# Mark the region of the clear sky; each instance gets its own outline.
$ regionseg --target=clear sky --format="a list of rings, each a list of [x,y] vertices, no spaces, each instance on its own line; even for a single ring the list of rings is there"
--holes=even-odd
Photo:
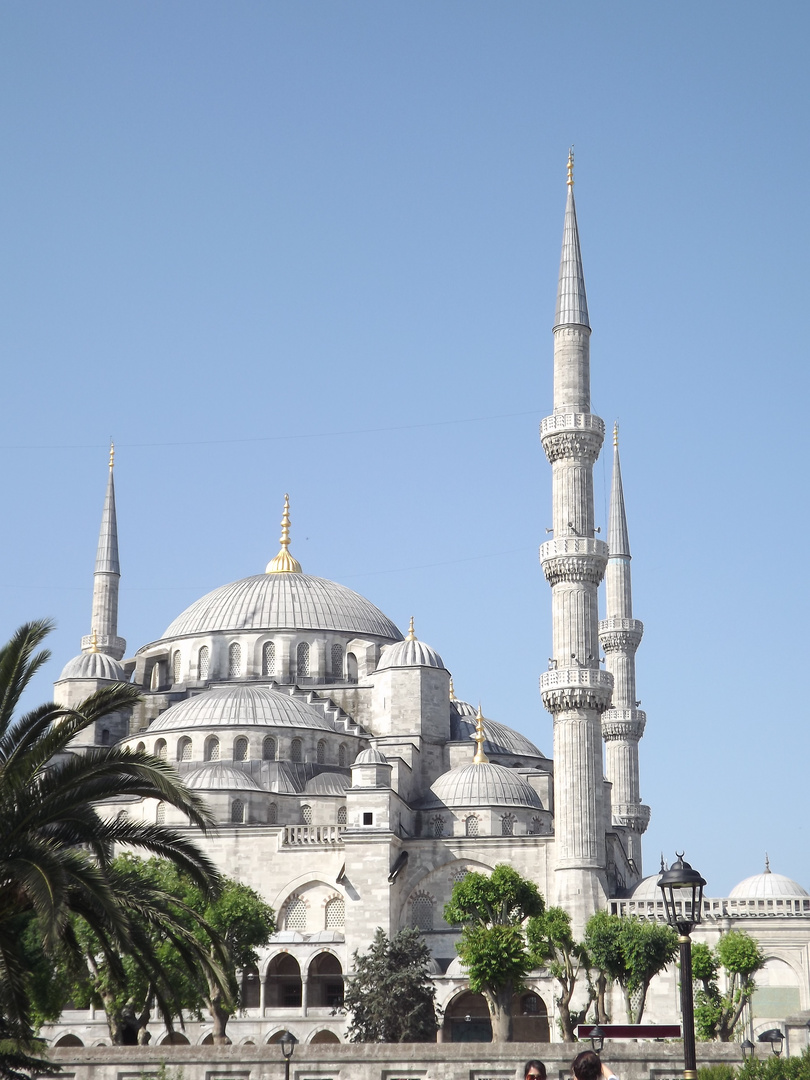
[[[638,656],[638,688],[649,723],[641,746],[642,796],[654,809],[645,845],[647,872],[682,848],[719,896],[765,863],[810,887],[807,656],[807,458],[808,106],[810,10],[805,3],[453,2],[39,2],[5,0],[0,9],[2,453],[5,521],[0,589],[6,634],[28,617],[55,617],[54,658],[36,690],[42,699],[89,629],[92,571],[112,434],[115,439],[122,577],[120,631],[134,653],[206,590],[262,570],[277,549],[283,492],[291,492],[294,552],[306,571],[350,585],[440,651],[461,695],[552,753],[552,729],[537,689],[550,649],[550,595],[536,557],[550,520],[550,472],[538,439],[538,421],[551,410],[552,329],[569,145],[575,143],[577,202],[592,326],[593,409],[610,425],[618,418],[634,568],[635,613],[647,627]],[[609,459],[596,464],[597,520],[605,526]]]

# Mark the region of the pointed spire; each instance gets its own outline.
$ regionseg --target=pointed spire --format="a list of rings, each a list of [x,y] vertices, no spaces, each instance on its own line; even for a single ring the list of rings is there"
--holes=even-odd
[[[618,422],[614,426],[613,437],[614,453],[608,529],[608,547],[610,556],[619,556],[630,557],[630,548],[623,491],[618,441]]]
[[[568,164],[567,197],[555,319],[555,327],[570,324],[580,324],[589,328],[589,319],[573,188],[574,184],[573,175],[574,158],[573,146],[569,152]]]
[[[457,699],[455,695],[454,688],[453,679],[451,675],[449,682],[449,696],[451,702],[455,702]]]
[[[289,553],[290,535],[289,495],[285,494],[284,508],[281,522],[282,534],[280,540],[281,547],[279,553],[267,564],[266,573],[302,573],[301,564]]]
[[[483,745],[486,739],[483,724],[484,719],[482,714],[480,702],[475,719],[476,730],[473,739],[476,744],[476,751],[472,763],[479,764],[489,763],[489,759],[484,752]]]
[[[409,630],[406,639],[408,641],[416,641],[417,639],[415,634],[414,623],[414,617],[411,615],[410,620]]]
[[[120,571],[114,481],[114,443],[110,443],[109,474],[100,530],[95,567],[95,573],[108,573],[120,575]]]

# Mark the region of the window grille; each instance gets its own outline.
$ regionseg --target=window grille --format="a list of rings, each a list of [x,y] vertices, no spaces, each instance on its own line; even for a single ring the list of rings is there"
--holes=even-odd
[[[307,909],[304,900],[299,897],[292,897],[288,903],[286,908],[285,923],[285,929],[294,930],[305,930],[307,923]]]
[[[244,805],[243,801],[239,799],[235,799],[232,803],[231,808],[231,823],[244,823]]]
[[[209,650],[207,646],[204,646],[200,648],[198,655],[198,673],[201,680],[209,678]]]
[[[433,902],[431,898],[423,895],[417,897],[412,901],[411,922],[412,926],[421,930],[433,930]]]
[[[300,677],[307,677],[310,673],[310,652],[308,643],[302,642],[297,646],[297,675]]]
[[[228,671],[229,677],[234,678],[240,677],[242,673],[242,668],[241,645],[237,642],[233,642],[229,648],[229,667]]]
[[[312,808],[309,804],[305,804],[301,808],[302,818],[304,825],[312,825]]]
[[[220,747],[219,740],[213,736],[207,741],[205,749],[205,760],[210,761],[220,761]]]
[[[276,758],[276,740],[271,737],[265,737],[263,744],[263,759],[266,761],[274,761]]]
[[[321,764],[325,763],[326,749],[326,743],[322,740],[317,743],[317,752],[316,757],[317,763]]]
[[[332,672],[334,677],[341,679],[343,676],[343,649],[341,645],[337,644],[333,644],[331,650]]]
[[[542,830],[542,820],[539,816],[534,816],[531,821],[530,828],[530,833],[533,835],[537,835],[541,834]]]
[[[173,681],[175,684],[180,682],[181,676],[181,657],[179,651],[175,651],[173,655]]]
[[[471,815],[466,818],[465,824],[466,828],[466,835],[469,837],[477,837],[479,834],[479,818],[475,815]]]
[[[515,818],[512,815],[508,814],[502,818],[502,836],[510,836],[514,835]]]
[[[297,763],[301,763],[303,758],[302,751],[302,744],[301,740],[296,738],[292,740],[291,746],[290,757],[292,762]]]
[[[345,744],[341,744],[339,747],[338,760],[339,766],[343,767],[347,767],[348,761],[347,748]]]
[[[331,900],[326,904],[325,911],[325,926],[326,930],[343,928],[345,921],[345,901],[341,898],[336,898]]]
[[[160,739],[156,742],[155,749],[155,756],[162,760],[165,760],[167,756],[167,745],[165,739]]]
[[[271,641],[264,643],[262,654],[262,672],[263,676],[275,676],[275,643]]]
[[[188,761],[192,760],[192,743],[190,738],[185,738],[180,740],[178,757],[180,761]]]
[[[444,819],[440,816],[437,816],[432,819],[432,832],[434,837],[441,837],[444,835],[445,825]]]
[[[344,806],[340,806],[337,811],[337,824],[347,824],[347,808]]]
[[[268,810],[268,823],[274,825],[277,823],[277,803],[270,803]]]
[[[165,804],[162,802],[158,802],[156,809],[156,823],[160,825],[165,824]]]
[[[244,762],[248,760],[248,750],[249,746],[247,738],[243,737],[240,737],[235,740],[234,747],[234,761]]]

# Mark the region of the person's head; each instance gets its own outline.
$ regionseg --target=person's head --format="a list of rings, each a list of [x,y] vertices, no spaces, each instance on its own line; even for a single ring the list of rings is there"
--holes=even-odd
[[[529,1080],[529,1078],[537,1078],[537,1080],[546,1080],[547,1073],[545,1065],[540,1060],[529,1060],[524,1067],[524,1080]]]
[[[593,1050],[587,1050],[579,1054],[574,1060],[572,1064],[572,1071],[576,1080],[598,1080],[602,1073],[602,1065],[599,1057]]]

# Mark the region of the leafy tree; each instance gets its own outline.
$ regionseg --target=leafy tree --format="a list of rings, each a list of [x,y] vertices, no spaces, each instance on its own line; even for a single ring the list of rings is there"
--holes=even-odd
[[[589,919],[585,929],[584,942],[593,967],[597,973],[595,984],[597,1024],[605,1024],[610,1022],[605,1003],[607,984],[618,981],[624,966],[617,927],[616,918],[604,910],[596,913]]]
[[[592,916],[587,925],[585,939],[593,963],[603,974],[606,980],[617,981],[623,992],[628,1023],[640,1023],[644,1010],[648,988],[653,977],[675,959],[678,946],[677,934],[671,927],[655,922],[644,922],[635,918],[615,916],[602,912]]]
[[[343,1007],[352,1017],[348,1031],[351,1042],[425,1042],[434,1040],[438,1027],[435,1003],[435,989],[430,976],[431,952],[416,928],[405,928],[389,939],[380,927],[376,929],[374,940],[365,954],[353,953],[354,972],[347,982]]]
[[[19,1068],[30,1055],[34,1016],[31,999],[31,974],[19,916],[35,917],[46,956],[62,945],[75,950],[70,916],[79,916],[97,935],[103,954],[114,964],[131,939],[132,916],[144,899],[130,893],[111,867],[111,854],[116,844],[167,857],[191,877],[205,893],[215,889],[219,878],[214,866],[185,835],[168,827],[109,816],[100,804],[120,794],[162,800],[178,808],[205,832],[214,822],[201,797],[187,789],[169,764],[145,753],[116,747],[98,747],[80,756],[70,751],[75,737],[107,715],[129,710],[139,699],[135,687],[118,683],[94,693],[75,710],[49,702],[16,719],[14,714],[22,694],[50,655],[39,647],[52,627],[46,620],[23,625],[0,651],[0,872],[0,1033]]]
[[[596,992],[589,989],[589,998],[584,1010],[572,1014],[571,1003],[578,980],[583,971],[588,972],[589,958],[585,947],[573,939],[570,916],[562,908],[550,907],[542,914],[529,919],[527,926],[527,936],[531,951],[532,966],[546,967],[559,986],[559,992],[555,997],[563,1040],[569,1043],[576,1042],[575,1028],[587,1012],[588,1007]]]
[[[693,979],[701,984],[696,996],[695,1012],[696,1030],[699,1038],[727,1042],[731,1040],[746,1004],[751,998],[756,987],[753,975],[765,964],[765,957],[755,940],[743,931],[729,931],[722,935],[714,951],[701,942],[692,945]],[[720,968],[726,972],[726,991],[721,994],[717,979]]]
[[[497,864],[490,876],[475,872],[469,873],[454,886],[449,903],[444,907],[444,918],[448,923],[463,925],[461,941],[455,946],[468,973],[471,990],[485,996],[491,1017],[494,1041],[511,1041],[513,1026],[511,1006],[513,995],[523,989],[525,976],[534,965],[527,941],[524,924],[529,918],[542,916],[545,910],[544,901],[535,884],[523,878],[511,867],[505,864]]]

